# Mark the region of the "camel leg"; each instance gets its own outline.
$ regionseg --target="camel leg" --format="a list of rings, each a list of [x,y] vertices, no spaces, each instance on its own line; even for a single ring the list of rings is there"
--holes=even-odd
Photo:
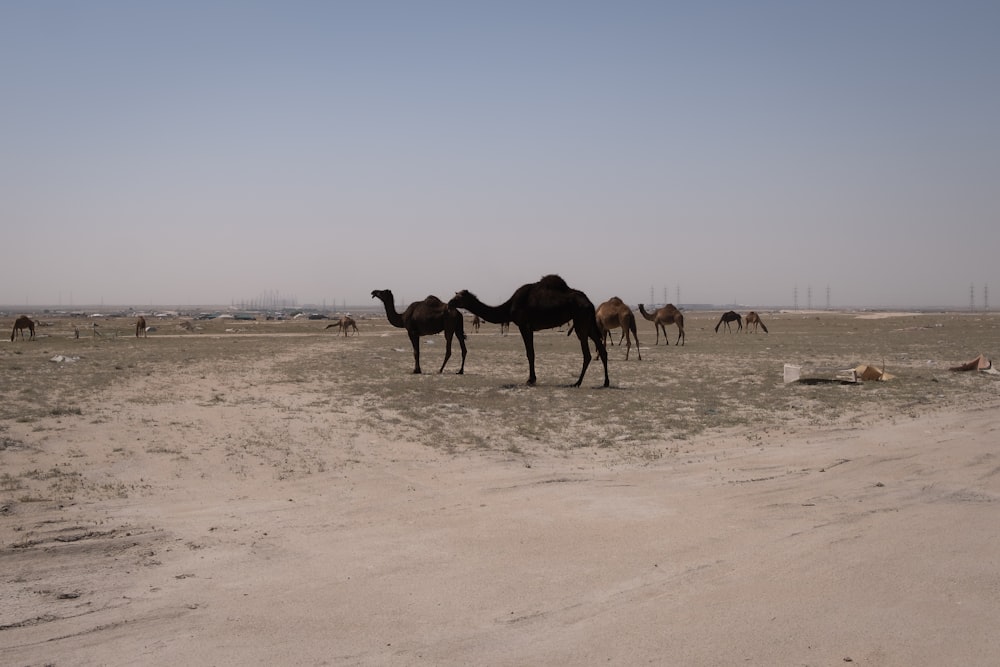
[[[409,335],[413,349],[413,354],[415,362],[415,366],[412,374],[421,374],[420,361],[420,336],[415,332],[409,332]]]
[[[608,371],[608,356],[606,348],[597,336],[591,334],[591,339],[593,340],[604,369],[604,380],[603,387],[610,387]],[[588,366],[592,358],[586,338],[581,337],[581,343],[584,354],[584,365],[579,379],[574,386],[580,386]]]
[[[465,339],[464,331],[459,331],[458,336],[459,344],[461,349],[462,357],[460,370],[456,374],[464,374],[464,366],[466,358],[467,353],[467,349]]]
[[[533,343],[533,333],[529,328],[523,327],[519,327],[525,347],[526,354],[529,364],[529,377],[527,383],[529,385],[533,385],[536,383],[535,364],[535,353]]]
[[[592,359],[587,338],[580,331],[577,327],[578,334],[578,338],[580,342],[583,355],[583,363],[580,375],[577,381],[571,387],[577,387],[581,386],[583,380],[587,369]],[[590,336],[598,350],[605,349],[604,344],[597,332],[592,332]]]
[[[443,373],[443,371],[451,355],[452,339],[453,335],[453,331],[445,331],[446,345],[446,353],[441,367],[439,370],[439,374]]]

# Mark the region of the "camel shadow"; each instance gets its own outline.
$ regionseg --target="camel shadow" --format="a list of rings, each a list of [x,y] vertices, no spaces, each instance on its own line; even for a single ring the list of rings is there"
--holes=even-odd
[[[500,390],[506,390],[523,389],[528,390],[536,388],[552,387],[557,388],[578,389],[582,387],[574,384],[562,384],[550,385],[537,383],[532,385],[525,383],[507,383],[500,385]],[[594,389],[619,389],[619,387],[597,385],[590,388]]]

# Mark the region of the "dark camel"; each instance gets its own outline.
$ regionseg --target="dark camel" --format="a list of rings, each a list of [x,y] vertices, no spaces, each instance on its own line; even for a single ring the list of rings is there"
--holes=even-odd
[[[730,323],[735,321],[738,326],[738,331],[743,329],[742,319],[741,314],[731,310],[724,313],[715,327],[715,332],[719,332],[719,327],[724,323],[727,331],[731,333]]]
[[[35,323],[31,318],[22,315],[17,318],[13,326],[10,341],[14,342],[16,333],[19,332],[22,340],[24,339],[24,330],[28,329],[30,334],[29,336],[29,340],[35,340]]]
[[[758,326],[763,329],[764,333],[768,333],[768,330],[757,313],[754,311],[750,311],[745,318],[746,322],[746,332],[750,334],[750,328],[752,324],[755,332],[757,332]]]
[[[147,337],[146,327],[147,328],[146,322],[143,316],[139,316],[136,323],[135,333],[136,337]]]
[[[621,328],[627,345],[626,360],[628,360],[631,346],[631,337],[635,338],[638,357],[641,361],[641,353],[638,340],[636,323],[633,310],[616,296],[599,305],[595,313],[599,331],[605,344],[608,342],[610,331],[614,329]],[[613,345],[613,334],[610,338]]]
[[[354,334],[360,334],[355,320],[349,316],[345,315],[340,318],[337,322],[328,325],[324,329],[337,328],[342,331],[344,336],[348,337],[348,329],[352,327]]]
[[[472,326],[477,333],[478,333],[481,325],[481,320],[478,316],[474,316],[472,322]]]
[[[512,322],[517,326],[521,334],[529,364],[528,385],[534,385],[536,381],[533,335],[535,331],[558,327],[571,320],[580,343],[583,356],[583,364],[578,380],[571,386],[580,387],[592,357],[588,343],[588,338],[593,341],[604,368],[604,388],[609,386],[606,348],[601,338],[593,304],[583,292],[570,288],[560,276],[548,274],[538,282],[524,285],[517,289],[509,300],[499,306],[491,306],[484,304],[473,294],[466,290],[459,291],[449,302],[449,306],[468,310],[488,322],[502,324]]]
[[[438,297],[431,295],[422,301],[411,303],[401,315],[395,310],[394,297],[390,290],[374,290],[371,297],[381,299],[384,304],[388,319],[393,326],[406,329],[412,346],[415,363],[413,374],[420,374],[420,337],[444,332],[446,340],[446,350],[444,360],[439,370],[441,374],[451,355],[453,336],[457,336],[462,351],[462,364],[457,374],[463,374],[467,351],[464,330],[464,318],[460,312],[441,301]]]
[[[643,304],[639,304],[638,308],[643,317],[648,320],[654,322],[654,326],[657,336],[656,343],[657,346],[661,329],[667,345],[669,345],[669,339],[667,335],[666,326],[674,323],[677,327],[679,332],[677,341],[674,345],[684,345],[686,338],[684,328],[684,318],[682,313],[672,304],[668,304],[658,309],[652,315],[646,311]]]

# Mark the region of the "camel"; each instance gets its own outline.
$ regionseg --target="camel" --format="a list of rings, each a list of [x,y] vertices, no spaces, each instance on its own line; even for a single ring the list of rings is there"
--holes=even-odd
[[[459,291],[449,302],[449,306],[467,310],[489,322],[501,325],[512,322],[517,326],[521,334],[529,364],[528,385],[534,385],[536,381],[533,332],[561,326],[571,319],[580,343],[583,356],[582,368],[578,379],[572,386],[577,388],[581,385],[592,358],[588,343],[588,338],[593,341],[604,368],[604,388],[609,386],[607,351],[599,332],[594,305],[583,292],[570,288],[562,278],[556,275],[546,275],[538,282],[523,285],[501,306],[490,306],[483,303],[473,294],[467,290]]]
[[[147,337],[146,326],[147,328],[146,322],[143,316],[139,316],[136,323],[135,334],[137,338],[142,337]]]
[[[742,330],[743,327],[741,314],[731,310],[724,313],[715,327],[715,332],[719,332],[719,327],[724,323],[727,331],[731,333],[730,323],[734,321],[737,322],[738,330]]]
[[[348,329],[352,328],[354,333],[359,335],[359,331],[355,320],[349,316],[346,315],[341,317],[338,321],[328,325],[325,329],[333,328],[335,327],[342,331],[344,336],[348,337]]]
[[[474,316],[472,322],[472,326],[477,333],[478,333],[481,325],[481,320],[478,316]]]
[[[388,319],[393,326],[406,329],[412,346],[415,363],[413,374],[421,374],[419,340],[421,336],[433,335],[443,331],[446,339],[445,357],[439,372],[441,374],[451,355],[452,341],[453,336],[457,336],[462,354],[462,364],[457,374],[463,374],[467,351],[464,329],[464,319],[461,313],[432,294],[420,302],[411,303],[401,315],[395,310],[394,297],[390,290],[374,290],[371,297],[381,299],[384,304]]]
[[[763,329],[764,333],[768,333],[768,330],[757,313],[754,311],[750,311],[745,318],[746,322],[746,332],[750,334],[750,328],[752,324],[754,328],[754,332],[757,332],[758,326]]]
[[[10,340],[13,342],[17,332],[20,332],[20,336],[23,341],[24,338],[24,329],[29,329],[29,340],[35,340],[35,324],[33,320],[27,316],[22,315],[17,318],[13,326]]]
[[[611,329],[621,328],[623,337],[626,341],[626,360],[628,360],[631,346],[631,338],[635,337],[637,351],[639,360],[641,360],[636,324],[633,311],[619,297],[615,296],[598,306],[596,313],[598,329],[602,336],[602,340],[607,344],[610,332]],[[613,334],[610,337],[613,345]]]
[[[669,340],[666,329],[666,325],[676,324],[679,332],[677,341],[674,345],[684,345],[686,338],[684,328],[684,318],[682,313],[672,304],[667,304],[651,314],[646,311],[643,304],[639,304],[638,308],[643,317],[648,320],[654,322],[654,326],[657,336],[656,343],[657,346],[661,329],[667,345],[669,345]]]

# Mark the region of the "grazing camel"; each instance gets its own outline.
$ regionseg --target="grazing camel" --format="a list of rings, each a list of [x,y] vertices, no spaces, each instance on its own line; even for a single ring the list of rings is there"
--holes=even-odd
[[[763,329],[764,333],[768,333],[768,330],[757,313],[754,311],[750,311],[745,318],[746,322],[746,332],[750,334],[750,328],[752,324],[754,328],[754,332],[757,332],[758,326]]]
[[[344,336],[348,337],[348,329],[352,328],[354,333],[359,335],[359,331],[355,320],[349,316],[346,315],[341,317],[338,321],[326,326],[325,329],[333,328],[337,328],[342,331]]]
[[[33,320],[27,316],[22,315],[15,320],[10,339],[12,343],[15,339],[16,333],[20,331],[20,336],[23,341],[24,338],[24,330],[29,329],[29,340],[35,340],[35,324]]]
[[[477,333],[478,333],[481,326],[481,322],[482,322],[479,316],[474,316],[472,322],[472,326]]]
[[[137,338],[142,337],[147,337],[146,327],[147,328],[146,322],[143,316],[139,316],[136,323],[135,334]]]
[[[583,364],[578,380],[571,386],[580,387],[592,357],[588,343],[588,338],[593,341],[604,368],[604,388],[609,386],[606,348],[599,332],[594,305],[583,292],[570,288],[562,278],[556,275],[546,275],[538,282],[524,285],[517,289],[509,300],[499,306],[490,306],[483,303],[473,294],[466,290],[459,291],[449,302],[449,306],[468,310],[488,322],[502,324],[512,322],[517,326],[521,334],[529,364],[528,385],[534,385],[536,381],[533,332],[561,326],[571,319],[580,344],[583,357]]]
[[[639,346],[636,323],[633,311],[619,297],[615,296],[598,306],[596,313],[597,325],[603,341],[607,344],[611,329],[621,328],[627,345],[626,354],[626,360],[628,360],[631,346],[631,337],[635,338],[638,357],[641,361],[641,352]],[[613,334],[610,338],[613,345]]]
[[[674,345],[684,345],[686,340],[684,328],[684,318],[682,313],[672,304],[668,304],[658,309],[652,315],[646,311],[643,304],[639,304],[638,308],[643,317],[648,320],[654,322],[654,326],[657,336],[656,343],[657,346],[661,329],[667,345],[669,345],[669,340],[666,329],[666,325],[675,324],[679,330],[677,342]]]
[[[715,332],[719,332],[719,327],[724,323],[727,331],[731,333],[730,323],[734,321],[737,322],[739,332],[743,327],[741,314],[731,310],[724,313],[715,327]]]
[[[467,351],[464,329],[464,318],[460,312],[441,301],[438,297],[431,295],[422,301],[411,303],[401,315],[395,310],[394,297],[390,290],[374,290],[371,297],[381,299],[384,304],[388,319],[393,326],[406,329],[412,345],[415,364],[413,374],[421,374],[419,337],[444,332],[446,341],[445,357],[439,372],[441,374],[451,355],[452,341],[453,336],[457,336],[462,351],[462,364],[457,374],[463,374]]]

